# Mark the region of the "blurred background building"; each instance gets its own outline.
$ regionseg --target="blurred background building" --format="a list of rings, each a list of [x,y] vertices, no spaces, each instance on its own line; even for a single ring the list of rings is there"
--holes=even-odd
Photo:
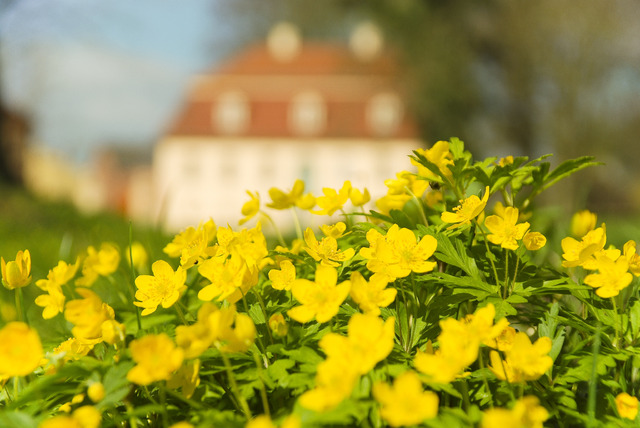
[[[600,212],[632,213],[640,210],[640,143],[640,3],[634,0],[596,1],[543,0],[536,2],[491,0],[486,2],[415,0],[352,1],[248,0],[138,1],[0,0],[0,175],[5,182],[24,183],[41,195],[71,199],[85,210],[113,209],[133,218],[165,222],[171,229],[218,209],[221,221],[231,221],[246,196],[241,189],[259,190],[265,199],[268,186],[290,188],[295,177],[306,179],[314,192],[321,186],[338,187],[345,178],[362,187],[375,177],[389,178],[409,164],[397,164],[391,150],[403,151],[457,135],[477,157],[553,153],[552,163],[583,155],[593,155],[607,165],[581,172],[579,178],[567,181],[549,202],[559,202],[568,210],[585,206]],[[281,21],[291,22],[298,29],[275,32],[266,44],[265,37]],[[361,22],[373,22],[381,33],[360,26],[360,42],[353,35]],[[211,192],[224,175],[227,194]],[[194,196],[214,193],[211,199]]]

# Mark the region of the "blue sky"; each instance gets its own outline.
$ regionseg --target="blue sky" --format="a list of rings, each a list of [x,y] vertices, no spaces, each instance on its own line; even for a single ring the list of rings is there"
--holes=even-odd
[[[148,145],[154,142],[180,104],[191,75],[215,65],[224,53],[221,44],[230,27],[217,13],[218,0],[0,0],[0,27],[3,94],[10,106],[31,116],[34,126],[34,137],[43,144],[55,148],[77,161],[87,160],[96,146],[106,143]]]

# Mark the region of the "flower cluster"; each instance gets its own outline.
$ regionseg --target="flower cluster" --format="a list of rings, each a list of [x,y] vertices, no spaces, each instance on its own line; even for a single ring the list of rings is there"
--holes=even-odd
[[[542,427],[546,423],[559,426],[618,425],[637,422],[640,385],[636,364],[640,349],[639,255],[633,239],[618,247],[608,244],[605,223],[597,227],[595,214],[582,210],[570,220],[549,219],[534,209],[533,198],[563,177],[593,164],[589,157],[564,162],[553,171],[545,161],[510,156],[475,162],[460,140],[454,138],[414,152],[408,169],[385,181],[386,194],[376,196],[346,180],[338,189],[324,188],[314,196],[300,179],[288,190],[272,188],[264,208],[257,192],[248,191],[249,200],[241,208],[240,228],[217,226],[212,218],[184,229],[155,249],[129,238],[92,246],[51,268],[39,266],[27,249],[18,251],[13,260],[1,259],[3,293],[0,297],[0,426],[97,428],[127,426],[181,428],[216,426],[263,428],[378,426]],[[281,235],[268,210],[291,210],[296,237]],[[296,214],[301,210],[328,218],[320,227],[307,227]]]

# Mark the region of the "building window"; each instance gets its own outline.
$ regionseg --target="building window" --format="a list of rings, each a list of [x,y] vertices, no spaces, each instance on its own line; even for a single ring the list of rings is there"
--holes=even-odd
[[[221,134],[230,135],[236,135],[241,134],[248,129],[250,121],[250,115],[249,102],[246,96],[240,92],[233,91],[223,93],[218,97],[217,102],[214,106],[213,119],[215,127]]]
[[[403,113],[403,106],[401,101],[396,93],[386,92],[378,94],[371,98],[366,108],[366,112],[367,124],[373,135],[380,137],[388,137],[394,135],[397,131],[401,122]]]
[[[297,95],[292,99],[289,110],[289,123],[291,130],[295,135],[308,136],[313,136],[318,135],[323,132],[326,126],[326,106],[321,96],[315,92],[304,92]]]

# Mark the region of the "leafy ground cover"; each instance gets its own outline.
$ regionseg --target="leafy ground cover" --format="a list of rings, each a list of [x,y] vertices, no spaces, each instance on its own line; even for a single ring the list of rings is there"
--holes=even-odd
[[[531,160],[525,157],[475,160],[456,138],[413,153],[405,170],[385,182],[389,191],[368,211],[369,191],[346,184],[317,196],[305,193],[304,182],[297,180],[291,189],[271,189],[266,205],[255,192],[243,208],[242,228],[223,227],[208,219],[162,241],[157,233],[140,239],[122,223],[104,227],[110,234],[64,246],[25,236],[25,245],[2,256],[3,326],[0,331],[0,427],[231,427],[414,426],[447,427],[636,426],[640,380],[640,303],[637,296],[640,261],[634,240],[611,241],[610,226],[585,209],[573,215],[572,221],[560,222],[536,207],[536,197],[562,179],[596,163],[591,157],[568,160],[552,169],[546,157]],[[261,228],[271,221],[270,210],[307,211],[328,218],[320,229],[298,227],[296,238],[269,244]],[[32,267],[39,258],[51,261],[46,273]]]

